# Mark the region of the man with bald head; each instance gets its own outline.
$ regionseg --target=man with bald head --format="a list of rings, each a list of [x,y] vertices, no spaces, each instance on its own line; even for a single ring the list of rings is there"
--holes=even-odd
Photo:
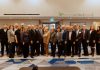
[[[73,26],[69,26],[68,29],[67,42],[68,42],[67,45],[67,53],[68,57],[70,54],[73,58],[74,55],[75,47],[75,32],[73,30]],[[71,51],[71,49],[72,49],[72,50]]]
[[[18,56],[21,56],[22,52],[22,50],[20,44],[20,25],[19,24],[15,24],[14,28],[15,34],[16,45],[17,47],[16,51]]]
[[[89,37],[89,32],[86,28],[86,25],[83,25],[82,28],[81,32],[82,30],[82,45],[84,54],[82,55],[87,56],[88,56],[88,49]]]

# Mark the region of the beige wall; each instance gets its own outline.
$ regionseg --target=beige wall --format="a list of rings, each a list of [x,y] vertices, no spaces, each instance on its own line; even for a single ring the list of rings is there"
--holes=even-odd
[[[12,24],[19,23],[17,24],[25,23],[25,25],[32,24],[39,24],[39,21],[37,20],[29,19],[31,20],[27,19],[2,19],[4,20],[0,19],[0,24],[1,26],[5,24],[9,25]]]
[[[100,27],[100,22],[95,22],[93,23],[96,29],[98,28],[99,25]]]
[[[5,24],[9,25],[12,24],[19,23],[17,24],[25,23],[25,25],[32,24],[39,24],[40,23],[38,19],[37,20],[31,19],[0,19],[0,26],[3,26]],[[64,20],[60,22],[61,26],[63,24],[67,25],[65,24],[70,25],[71,22],[72,26],[74,24],[79,24],[81,26],[85,23],[86,23],[88,30],[90,27],[90,25],[94,24],[94,25],[97,30],[97,26],[100,26],[100,22],[97,22],[85,21],[74,20],[73,22],[73,20],[69,21],[68,20]],[[41,24],[43,22],[49,22],[48,18],[46,21],[46,19],[44,20],[45,19],[41,20]]]
[[[15,13],[22,13],[20,14],[24,13],[37,14],[35,13],[42,14],[39,16],[59,16],[59,13],[63,13],[65,17],[66,16],[86,16],[90,17],[88,16],[96,17],[100,17],[100,0],[0,0],[0,15],[2,15],[6,13],[6,14],[11,13],[9,14],[13,13],[17,14]]]

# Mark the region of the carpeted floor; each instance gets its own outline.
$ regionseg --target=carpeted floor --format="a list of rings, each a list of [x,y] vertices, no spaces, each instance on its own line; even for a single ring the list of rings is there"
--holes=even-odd
[[[72,58],[73,57],[65,57],[67,58],[61,57],[60,59],[56,57],[57,58],[53,58],[49,56],[48,57],[44,56],[37,56],[39,57],[34,57],[32,60],[30,57],[26,59],[24,59],[21,57],[22,58],[9,59],[5,57],[6,58],[0,58],[0,70],[25,70],[23,69],[29,70],[31,69],[32,70],[33,67],[36,66],[38,67],[38,70],[57,70],[55,69],[60,70],[65,70],[63,69],[68,70],[76,70],[74,69],[79,70],[100,70],[100,56],[90,57],[92,56],[86,56],[88,57],[83,56],[80,58],[76,56]]]
[[[80,70],[80,68],[76,67],[39,67],[36,69],[35,69],[32,67],[24,67],[19,70]]]

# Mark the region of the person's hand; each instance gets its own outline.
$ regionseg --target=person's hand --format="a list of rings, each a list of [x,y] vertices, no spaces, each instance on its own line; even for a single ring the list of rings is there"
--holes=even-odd
[[[100,43],[100,41],[97,42]]]
[[[72,43],[75,44],[75,42]]]
[[[89,40],[87,40],[87,43],[89,43]]]
[[[65,41],[65,44],[67,44],[67,41]]]
[[[52,44],[55,45],[55,43]]]
[[[18,41],[15,42],[18,43]]]
[[[23,41],[23,46],[25,44]]]
[[[8,43],[11,44],[11,42]]]
[[[93,43],[95,43],[95,40],[93,40]]]
[[[39,41],[36,42],[39,43]]]
[[[78,39],[75,40],[78,41]]]
[[[33,41],[31,41],[31,44],[33,44]]]

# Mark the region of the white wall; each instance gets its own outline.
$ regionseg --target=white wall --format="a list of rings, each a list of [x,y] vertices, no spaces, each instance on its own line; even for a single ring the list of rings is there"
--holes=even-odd
[[[37,13],[42,15],[39,16],[59,16],[59,13],[63,13],[65,17],[66,16],[86,16],[90,17],[88,16],[100,17],[100,0],[0,0],[0,15],[2,16],[4,14],[10,14],[8,13],[12,14],[10,13],[17,14],[15,13],[19,14],[17,13],[21,14],[24,13],[37,14]]]
[[[32,24],[39,24],[39,21],[38,20],[28,19],[12,19],[14,20],[10,19],[2,19],[4,20],[0,19],[0,26],[1,26],[5,24],[9,25],[13,24],[18,23],[18,24],[25,23],[25,25]]]

